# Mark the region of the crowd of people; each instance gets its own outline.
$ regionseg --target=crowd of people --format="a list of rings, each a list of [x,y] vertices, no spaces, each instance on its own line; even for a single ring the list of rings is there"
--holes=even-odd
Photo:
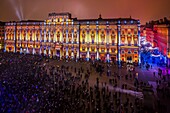
[[[170,99],[170,78],[169,80],[170,76],[168,72],[168,68],[164,74],[163,75],[162,69],[158,68],[158,71],[157,76],[156,78],[156,74],[157,73],[153,72],[153,75],[156,79],[156,85],[155,89],[156,87],[157,96],[158,100],[157,98],[158,104],[158,108],[162,110],[167,110],[167,105],[166,105]]]
[[[85,67],[81,66],[77,67],[73,65],[67,65],[61,64],[52,65],[48,62],[41,56],[35,55],[28,55],[12,53],[1,53],[0,56],[0,113],[6,112],[17,113],[23,112],[28,113],[46,112],[53,113],[115,113],[144,113],[142,100],[125,92],[114,90],[110,88],[109,89],[110,85],[114,87],[119,87],[118,82],[120,82],[120,76],[115,72],[113,75],[110,70],[107,73],[108,76],[117,75],[112,79],[107,82],[103,83],[101,81],[101,77],[105,70],[109,69],[109,66],[105,66],[101,64],[96,63],[94,64],[89,62],[89,65]],[[95,77],[95,81],[91,85],[90,79],[93,70],[97,73]],[[122,84],[121,89],[128,89],[126,84]],[[73,62],[76,63],[81,63],[79,62]]]
[[[151,56],[149,52],[147,53],[143,53],[142,56],[143,54],[141,61],[140,67],[141,69],[145,69],[149,71],[152,70],[153,72],[153,78],[156,79],[147,84],[144,85],[149,88],[154,92],[155,98],[157,102],[156,104],[157,108],[156,109],[160,112],[165,112],[169,109],[167,109],[167,104],[169,104],[169,102],[168,102],[170,98],[169,99],[170,91],[170,80],[169,67],[167,67],[167,63],[165,66],[164,61],[163,57],[162,59],[158,57]]]

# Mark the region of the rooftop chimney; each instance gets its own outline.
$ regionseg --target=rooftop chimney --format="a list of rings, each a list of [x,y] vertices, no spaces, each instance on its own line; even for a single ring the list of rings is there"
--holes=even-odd
[[[164,22],[163,19],[160,19],[160,23],[163,23]]]
[[[99,14],[99,18],[97,19],[102,19],[101,14]]]

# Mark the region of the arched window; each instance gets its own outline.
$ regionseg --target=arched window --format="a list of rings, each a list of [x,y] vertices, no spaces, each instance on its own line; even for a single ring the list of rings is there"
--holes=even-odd
[[[92,30],[91,35],[92,44],[94,44],[95,37],[94,30],[93,32]]]
[[[57,42],[59,42],[60,36],[60,32],[58,30],[57,32]]]
[[[102,45],[105,41],[105,36],[104,31],[102,31],[101,36]]]
[[[85,43],[85,31],[83,29],[82,34],[82,43]]]
[[[115,31],[113,31],[111,32],[111,36],[112,44],[116,43],[115,42]]]

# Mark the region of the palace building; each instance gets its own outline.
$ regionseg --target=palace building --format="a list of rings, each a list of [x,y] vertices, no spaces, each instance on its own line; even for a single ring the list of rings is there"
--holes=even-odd
[[[37,21],[32,20],[24,21],[10,22],[6,22],[5,27],[5,51],[12,52],[16,52],[34,54],[39,54],[49,56],[51,57],[56,56],[61,58],[76,59],[83,58],[81,59],[92,60],[110,61],[114,62],[116,61],[135,62],[140,62],[139,45],[140,47],[140,21],[131,18],[123,18],[103,19],[100,14],[99,19],[82,19],[72,18],[70,13],[50,13],[47,20],[43,21]]]

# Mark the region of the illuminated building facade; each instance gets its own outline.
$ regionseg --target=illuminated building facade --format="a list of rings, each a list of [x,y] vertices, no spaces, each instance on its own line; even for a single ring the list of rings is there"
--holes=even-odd
[[[121,61],[138,62],[140,57],[139,52],[139,48],[140,44],[139,40],[140,36],[140,21],[130,18],[102,19],[100,14],[99,19],[83,19],[71,18],[71,13],[50,13],[47,20],[43,21],[30,21],[10,22],[6,23],[5,28],[5,51],[18,52],[22,53],[39,54],[46,55],[51,57],[56,56],[61,58],[65,58],[72,59],[70,58],[78,59],[80,58],[88,60],[92,60],[111,61]]]
[[[4,27],[5,23],[4,22],[0,22],[0,51],[3,51],[4,49],[4,30],[5,32]]]
[[[161,25],[154,25],[155,36],[154,37],[156,41],[155,41],[154,45],[159,48],[160,52],[165,56],[167,56],[167,63],[169,68],[170,64],[170,25],[169,27],[170,23],[169,25],[167,24],[163,24]]]
[[[146,32],[146,39],[150,42],[151,42],[154,47],[158,47],[160,52],[161,52],[162,55],[166,56],[167,60],[167,63],[169,67],[170,65],[170,20],[169,20],[166,18],[162,19],[156,21],[152,21],[148,24],[145,26],[147,27]]]

